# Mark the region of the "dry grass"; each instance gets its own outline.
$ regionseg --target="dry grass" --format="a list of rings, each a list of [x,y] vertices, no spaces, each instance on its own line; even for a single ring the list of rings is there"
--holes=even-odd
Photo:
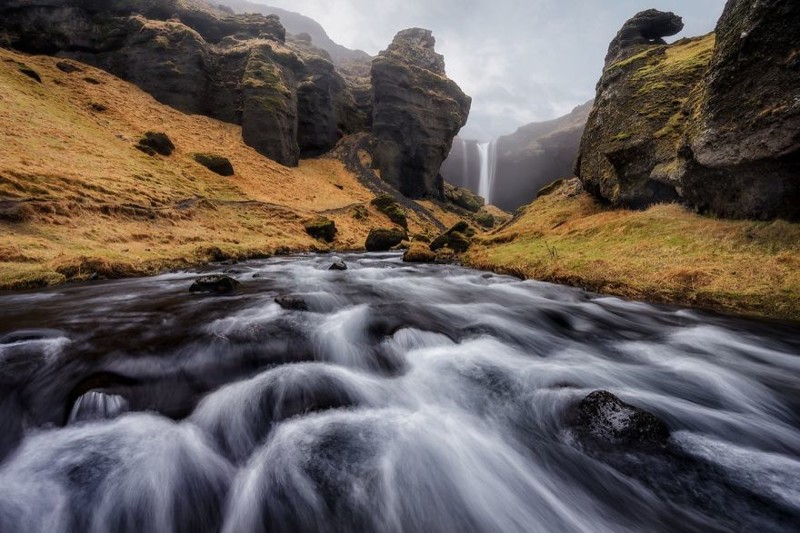
[[[281,251],[306,250],[328,246],[310,238],[303,229],[303,221],[321,213],[335,221],[340,232],[332,246],[338,249],[361,249],[371,227],[392,225],[385,216],[368,206],[374,195],[335,159],[304,160],[297,169],[284,168],[243,144],[240,127],[204,117],[187,115],[160,104],[136,87],[101,71],[80,64],[83,71],[66,74],[55,68],[55,58],[26,56],[0,49],[0,191],[0,264],[0,288],[40,286],[99,273],[112,276],[151,273],[169,267],[190,265],[221,258],[262,256]],[[145,131],[165,132],[177,147],[171,157],[149,156],[133,148]],[[231,159],[236,175],[225,179],[194,161],[193,152],[215,153]],[[410,216],[410,231],[431,232],[428,222]],[[18,71],[22,63],[41,74],[41,85]],[[370,210],[367,219],[354,218],[353,207],[360,205]],[[101,83],[86,82],[88,76]]]
[[[529,206],[516,221],[485,238],[470,250],[467,261],[474,266],[541,280],[570,284],[598,292],[651,301],[681,304],[736,313],[800,320],[800,225],[783,221],[765,222],[717,220],[696,215],[677,205],[658,205],[645,211],[609,210],[602,208],[589,196],[568,183],[553,194],[541,198]]]

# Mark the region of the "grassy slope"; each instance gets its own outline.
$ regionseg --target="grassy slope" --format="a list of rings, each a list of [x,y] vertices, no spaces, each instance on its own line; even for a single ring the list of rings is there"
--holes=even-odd
[[[24,56],[0,49],[0,207],[24,206],[25,222],[0,221],[0,288],[35,286],[88,276],[96,271],[109,275],[126,275],[155,272],[166,267],[195,264],[222,257],[249,257],[273,253],[278,249],[303,250],[326,246],[307,236],[301,223],[319,213],[336,221],[339,232],[334,249],[360,249],[371,226],[390,226],[388,219],[368,205],[373,196],[338,160],[326,159],[303,161],[298,169],[285,168],[265,158],[242,143],[240,127],[204,117],[186,115],[162,105],[132,85],[90,67],[68,75],[55,68],[56,58]],[[147,130],[166,132],[178,148],[170,157],[148,156],[133,147],[140,136]],[[191,152],[212,152],[230,158],[237,175],[224,179],[192,161]],[[21,62],[39,72],[44,83],[40,84],[19,72]],[[409,214],[410,231],[433,232],[423,221]],[[355,219],[352,207],[363,204],[371,213],[365,221]],[[101,83],[86,82],[87,76]]]
[[[468,252],[467,262],[476,267],[491,269],[530,278],[579,286],[598,292],[645,300],[695,306],[730,312],[800,320],[800,225],[782,221],[764,222],[718,220],[694,214],[677,205],[659,205],[645,211],[609,210],[602,208],[572,181],[553,192],[538,199],[511,223],[483,239]]]

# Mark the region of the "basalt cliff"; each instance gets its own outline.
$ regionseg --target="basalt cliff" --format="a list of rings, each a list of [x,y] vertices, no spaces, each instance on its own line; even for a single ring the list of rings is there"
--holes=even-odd
[[[776,217],[800,220],[800,51],[796,36],[800,30],[800,4],[793,0],[773,0],[767,1],[729,0],[714,33],[666,44],[662,38],[676,34],[684,27],[680,16],[651,10],[640,13],[627,22],[610,45],[596,99],[581,144],[576,171],[586,189],[611,205],[640,208],[661,202],[678,201],[704,213],[733,218],[771,219]]]
[[[73,59],[103,69],[138,86],[161,102],[186,113],[203,115],[241,126],[244,143],[285,166],[296,166],[300,159],[328,152],[345,136],[364,132],[374,136],[374,165],[387,182],[414,199],[426,196],[443,198],[442,188],[436,177],[453,138],[468,116],[469,98],[445,75],[443,59],[435,53],[433,36],[424,30],[401,31],[389,49],[373,62],[367,55],[354,54],[346,66],[337,67],[328,51],[318,48],[309,34],[289,35],[276,15],[234,14],[231,9],[196,0],[11,0],[0,5],[0,46],[32,54],[44,54]]]

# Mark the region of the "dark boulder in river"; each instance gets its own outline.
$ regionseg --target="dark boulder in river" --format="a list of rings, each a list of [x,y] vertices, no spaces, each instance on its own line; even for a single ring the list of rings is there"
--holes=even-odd
[[[279,296],[274,299],[276,303],[283,308],[288,310],[307,311],[309,310],[308,304],[302,296],[294,295],[285,295],[283,296]]]
[[[202,293],[225,294],[234,292],[239,284],[239,282],[227,275],[212,275],[199,278],[190,286],[190,293]]]
[[[664,444],[669,437],[669,430],[664,422],[654,415],[640,408],[627,403],[608,391],[601,390],[593,392],[584,398],[577,406],[575,416],[575,427],[578,435],[582,442],[600,445],[648,446]]]

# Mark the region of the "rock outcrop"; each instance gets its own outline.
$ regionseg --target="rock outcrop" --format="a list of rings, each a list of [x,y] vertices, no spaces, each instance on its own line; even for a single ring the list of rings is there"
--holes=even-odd
[[[682,18],[671,12],[662,12],[655,9],[651,9],[639,13],[625,23],[611,43],[605,60],[607,64],[621,59],[621,55],[633,47],[641,45],[667,45],[663,38],[678,34],[684,27]]]
[[[141,87],[161,102],[188,113],[201,114],[241,125],[244,141],[263,154],[285,165],[296,165],[301,155],[314,155],[331,149],[342,135],[362,126],[348,117],[355,104],[343,78],[336,71],[328,54],[306,42],[286,40],[286,32],[276,16],[230,15],[202,2],[119,0],[108,2],[81,0],[13,0],[0,8],[0,44],[33,53],[54,54],[75,59],[104,69]]]
[[[631,19],[612,42],[594,106],[582,140],[576,171],[588,191],[613,205],[638,208],[665,201],[680,201],[700,211],[726,217],[764,219],[779,217],[800,220],[800,56],[794,36],[800,31],[800,4],[787,0],[756,2],[729,0],[715,33],[666,45],[659,39],[680,29],[680,19],[672,14],[647,11]]]
[[[410,29],[399,32],[392,44],[373,61],[371,73],[373,109],[372,128],[376,141],[372,164],[381,171],[382,178],[406,196],[413,198],[430,197],[443,198],[443,184],[438,171],[450,150],[453,138],[467,121],[471,100],[446,74],[443,57],[435,51],[435,40],[429,30]]]

